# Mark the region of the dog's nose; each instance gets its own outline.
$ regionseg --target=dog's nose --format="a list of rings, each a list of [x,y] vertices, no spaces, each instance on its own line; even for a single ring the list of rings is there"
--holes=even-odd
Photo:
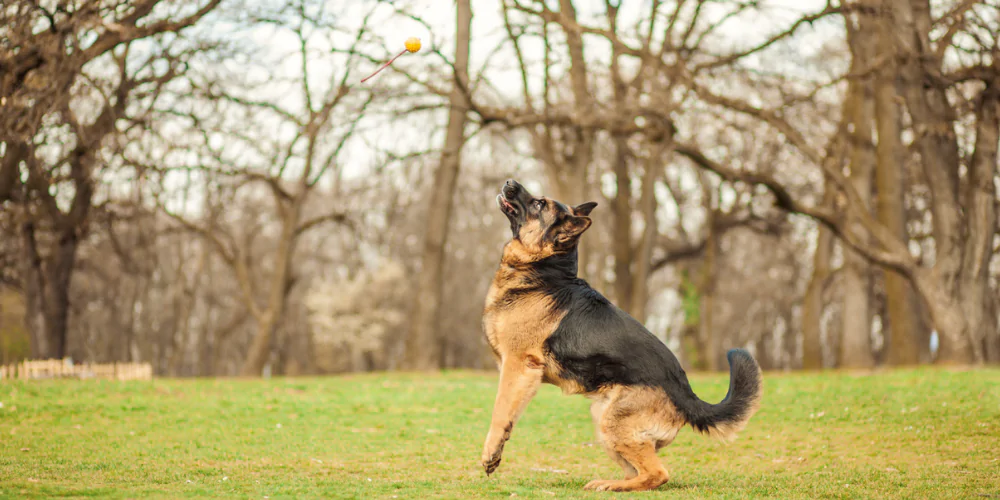
[[[513,198],[520,190],[520,186],[517,182],[512,179],[508,179],[502,187],[501,190],[507,198]]]

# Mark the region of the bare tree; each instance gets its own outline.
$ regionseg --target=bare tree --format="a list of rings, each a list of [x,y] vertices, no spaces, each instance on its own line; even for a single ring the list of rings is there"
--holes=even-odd
[[[218,5],[219,0],[204,2],[191,12],[156,9],[159,0],[96,3],[50,2],[44,5],[22,0],[0,8],[0,109],[0,141],[5,149],[0,168],[0,203],[14,202],[21,250],[21,285],[26,301],[26,321],[32,336],[32,351],[35,356],[62,358],[66,353],[71,281],[80,241],[87,235],[96,179],[108,161],[101,153],[108,140],[119,132],[118,123],[140,112],[129,105],[146,101],[175,76],[185,57],[184,49],[134,57],[129,48],[138,41],[158,39],[164,34],[179,32],[200,20]]]
[[[983,297],[988,290],[986,266],[995,229],[995,194],[993,184],[996,162],[993,135],[996,129],[995,65],[967,65],[951,73],[943,68],[941,56],[952,48],[955,32],[931,43],[930,28],[941,20],[932,20],[926,1],[907,2],[894,2],[892,13],[897,36],[896,52],[875,56],[873,67],[883,58],[896,60],[900,69],[902,93],[916,138],[914,142],[931,191],[934,226],[934,262],[920,261],[910,253],[905,241],[870,214],[865,198],[840,171],[824,161],[825,154],[813,146],[805,135],[782,114],[730,97],[712,99],[720,105],[758,119],[778,130],[814,165],[821,166],[841,194],[832,207],[823,207],[797,200],[775,176],[743,172],[714,163],[703,164],[727,178],[762,184],[774,194],[780,207],[815,218],[835,232],[845,243],[868,259],[907,277],[921,296],[942,339],[937,361],[944,363],[982,362],[984,338],[993,338],[997,321]],[[955,131],[957,103],[950,101],[946,94],[971,81],[979,81],[984,90],[975,93],[975,146],[967,161],[960,155]],[[953,31],[960,32],[966,23],[990,34],[995,25],[986,21],[993,9],[978,2],[968,2],[949,15],[962,20]],[[959,189],[958,171],[964,164],[970,173],[964,189]],[[976,54],[994,51],[993,42],[984,42],[973,49]],[[983,9],[972,9],[973,4],[983,5]],[[751,50],[764,50],[765,43]],[[979,36],[976,43],[990,39]]]
[[[871,211],[872,181],[874,162],[873,116],[874,110],[872,76],[864,73],[864,64],[872,59],[875,33],[870,16],[845,14],[844,18],[848,43],[852,56],[851,73],[865,75],[850,80],[845,100],[846,120],[848,124],[850,151],[848,159],[850,185],[857,194],[858,210]],[[871,300],[872,280],[871,266],[861,254],[849,247],[844,247],[843,285],[843,314],[842,339],[840,343],[839,366],[849,368],[871,368],[875,362],[871,344],[872,309],[870,304]]]
[[[904,242],[909,242],[904,207],[904,197],[908,184],[904,175],[901,133],[901,112],[896,95],[896,84],[898,68],[895,59],[884,61],[875,73],[874,94],[878,141],[877,146],[876,189],[878,193],[876,206],[879,221]],[[885,285],[888,303],[888,363],[895,365],[915,364],[929,359],[929,335],[920,320],[919,304],[912,287],[905,277],[892,270],[886,270]],[[896,29],[889,16],[881,16],[873,20],[872,30],[877,38],[875,49],[877,53],[887,54],[894,51],[893,31]],[[884,12],[891,8],[889,0],[883,0],[872,5]]]
[[[200,125],[204,139],[201,143],[211,161],[206,170],[216,175],[229,176],[235,180],[234,189],[245,189],[248,196],[267,201],[271,209],[268,231],[274,235],[261,256],[252,242],[260,235],[243,227],[238,236],[223,226],[205,224],[184,214],[165,209],[166,213],[182,226],[204,238],[214,249],[235,277],[244,306],[257,325],[240,370],[246,376],[259,376],[271,359],[274,336],[286,311],[288,298],[296,279],[293,266],[298,244],[305,233],[329,223],[349,225],[348,215],[343,207],[335,207],[324,213],[308,215],[307,205],[325,177],[341,175],[343,151],[353,136],[372,99],[372,93],[351,88],[359,44],[368,27],[363,23],[358,29],[350,47],[333,49],[343,52],[346,65],[324,85],[316,86],[312,74],[313,50],[334,26],[333,14],[320,7],[315,11],[300,2],[270,15],[262,13],[262,21],[287,28],[298,42],[295,57],[300,61],[296,92],[302,108],[289,107],[270,100],[256,100],[238,91],[225,91],[221,85],[195,88],[194,103],[215,103],[210,113],[196,107],[186,116],[196,127]],[[234,140],[229,149],[215,146],[211,138],[216,131],[224,133]],[[223,117],[236,112],[241,120],[257,121],[255,128],[243,121],[215,123],[213,116]],[[273,137],[267,132],[276,128],[293,130],[289,138]],[[251,155],[237,154],[245,147],[250,147]],[[335,182],[333,195],[335,199],[340,195]],[[204,164],[193,166],[205,170]]]
[[[815,238],[816,244],[812,261],[812,274],[803,298],[802,325],[802,340],[803,348],[801,368],[808,370],[815,370],[824,368],[823,356],[822,325],[825,306],[824,293],[830,283],[832,275],[831,262],[835,240],[832,232],[824,227],[819,227]],[[827,205],[832,204],[835,191],[831,189],[825,189],[822,204]]]
[[[434,180],[428,192],[429,206],[426,217],[426,231],[424,237],[424,245],[412,321],[406,344],[406,357],[404,363],[408,368],[422,370],[441,367],[441,343],[443,335],[439,331],[443,276],[444,253],[452,210],[453,199],[461,162],[461,151],[466,141],[465,137],[468,109],[467,99],[469,86],[469,49],[471,37],[472,9],[470,0],[458,0],[456,4],[454,78],[449,98],[449,113],[445,139],[439,164],[434,174]]]
[[[316,283],[306,296],[306,304],[309,309],[309,317],[315,348],[327,351],[347,351],[352,371],[365,371],[386,367],[384,346],[394,331],[401,329],[406,319],[408,287],[400,285],[406,280],[404,266],[391,261],[374,273],[362,272],[346,283]],[[328,355],[321,362],[328,365],[333,356]],[[325,366],[326,370],[333,371],[333,366]]]

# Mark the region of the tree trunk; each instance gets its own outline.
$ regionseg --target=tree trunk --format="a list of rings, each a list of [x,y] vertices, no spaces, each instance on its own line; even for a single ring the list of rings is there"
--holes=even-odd
[[[60,359],[66,356],[68,352],[68,325],[70,305],[70,290],[73,272],[75,267],[76,255],[79,242],[75,225],[65,228],[58,236],[58,242],[48,263],[51,268],[47,273],[46,286],[47,297],[46,302],[48,319],[47,324],[48,331],[47,335],[56,347],[52,352],[52,357]]]
[[[951,107],[946,94],[948,84],[938,77],[942,63],[930,48],[930,10],[928,0],[890,1],[893,30],[896,36],[900,84],[915,131],[914,142],[931,191],[931,206],[935,251],[934,270],[921,276],[923,298],[931,310],[940,340],[939,362],[964,364],[981,358],[977,334],[959,311],[942,309],[963,308],[961,295],[964,254],[968,244],[963,235],[965,226],[958,193],[960,157],[955,130],[955,110]],[[935,290],[926,281],[937,281]],[[945,302],[939,301],[941,295],[948,296]]]
[[[823,319],[827,303],[825,291],[832,273],[831,263],[836,235],[828,228],[820,223],[817,233],[816,247],[814,252],[812,274],[803,299],[802,320],[802,368],[808,370],[818,370],[824,368],[823,354],[824,348],[822,337]],[[839,192],[834,183],[824,175],[824,190],[821,207],[833,207]],[[833,168],[841,169],[846,151],[844,147],[838,147],[822,160],[828,164],[824,169]],[[842,123],[849,123],[852,118],[849,99],[842,104]],[[828,336],[828,348],[833,352],[837,352],[832,344],[836,337]]]
[[[876,177],[877,202],[876,207],[878,220],[903,242],[908,242],[903,198],[906,186],[901,160],[902,150],[900,142],[900,117],[895,86],[896,65],[890,62],[882,65],[876,74],[875,87],[875,111],[878,135]],[[886,269],[884,279],[887,298],[887,312],[888,326],[882,330],[888,332],[888,363],[897,366],[921,363],[921,354],[929,351],[929,337],[919,319],[917,298],[908,279],[894,270]],[[896,51],[891,32],[895,27],[883,17],[877,20],[878,50],[880,54],[892,54]],[[882,0],[882,8],[887,11],[890,7],[887,0]]]
[[[1000,326],[998,326],[991,335],[986,335],[984,341],[984,346],[985,362],[992,364],[1000,364]],[[994,298],[993,303],[988,310],[992,312],[994,317],[997,317],[997,312],[1000,307],[1000,302]],[[994,297],[1000,295],[1000,291],[993,291]]]
[[[257,329],[252,341],[246,358],[241,368],[241,375],[247,377],[260,377],[270,358],[271,350],[271,342],[277,323],[277,318],[272,312],[267,312],[258,320]]]
[[[631,307],[628,311],[638,321],[645,323],[647,303],[649,299],[648,281],[652,266],[652,250],[658,232],[656,216],[657,201],[655,195],[655,187],[662,169],[660,163],[663,156],[663,147],[656,147],[647,162],[641,188],[640,207],[644,223],[641,239],[634,254],[634,266],[632,275]]]
[[[562,26],[570,61],[569,71],[575,111],[581,117],[594,111],[593,97],[588,84],[588,70],[584,52],[584,44],[581,32],[578,28],[577,12],[572,0],[559,0],[560,15],[566,20]],[[563,175],[570,190],[563,202],[573,205],[589,201],[590,189],[589,169],[593,158],[593,146],[596,142],[596,132],[592,129],[574,125],[573,130],[565,132],[574,136],[571,140],[572,146],[565,149],[569,151],[567,165],[568,169],[564,169]],[[578,249],[580,278],[587,279],[590,273],[590,264],[598,255],[597,239],[593,235],[581,238]]]
[[[990,263],[997,224],[996,204],[997,200],[994,179],[1000,157],[997,150],[1000,143],[1000,77],[987,85],[981,96],[976,115],[977,132],[975,146],[968,171],[968,182],[965,188],[965,208],[967,229],[965,233],[960,286],[958,290],[963,311],[968,323],[975,361],[982,362],[987,348],[986,343],[996,337],[998,329],[994,298],[990,288]]]
[[[439,341],[443,337],[438,330],[440,305],[442,292],[444,251],[451,214],[452,200],[459,172],[461,150],[465,142],[464,130],[467,119],[468,66],[472,13],[470,0],[458,0],[456,16],[455,80],[450,95],[450,110],[444,147],[431,189],[421,266],[416,293],[415,308],[407,340],[403,364],[405,368],[417,370],[429,370],[441,368]]]
[[[22,142],[8,140],[4,142],[5,146],[5,153],[0,162],[0,204],[15,197],[17,189],[21,183],[20,176],[20,163],[27,153],[27,149]]]
[[[915,282],[917,289],[924,298],[929,309],[940,340],[936,362],[945,365],[966,365],[973,359],[972,347],[968,339],[967,332],[970,326],[963,313],[962,308],[948,290],[941,286],[941,278],[934,269],[919,269],[915,275]]]
[[[615,278],[614,287],[617,306],[626,311],[631,310],[632,278],[631,267],[633,258],[631,237],[632,227],[631,221],[632,215],[630,181],[628,163],[627,145],[624,138],[615,138],[615,162],[613,169],[616,179],[617,188],[613,204],[613,245],[615,268]]]
[[[710,229],[706,240],[705,253],[703,261],[702,279],[699,296],[699,320],[698,331],[701,348],[701,357],[704,362],[704,369],[708,371],[717,371],[719,367],[718,353],[718,340],[715,335],[713,320],[714,295],[716,284],[716,266],[718,265],[719,237],[714,228],[714,217],[710,215],[706,222]]]
[[[627,136],[615,134],[613,138],[613,162],[612,169],[616,183],[616,191],[612,206],[613,219],[612,236],[612,247],[614,259],[614,294],[618,307],[627,312],[632,309],[633,278],[632,271],[633,256],[632,235],[632,202],[631,181],[629,164],[631,157]],[[611,69],[614,103],[620,109],[626,109],[627,88],[621,73],[618,47],[612,47]],[[617,8],[608,3],[609,25],[617,29]]]
[[[178,288],[175,292],[175,299],[177,306],[176,332],[174,332],[171,353],[168,363],[168,373],[172,376],[176,377],[181,375],[180,371],[184,356],[189,347],[187,343],[191,340],[191,328],[192,312],[208,258],[208,253],[199,249],[199,254],[192,274],[193,282],[189,284],[186,276],[183,244],[178,246],[178,272],[176,278]],[[207,333],[203,332],[201,337],[207,337]]]
[[[823,312],[825,308],[823,293],[827,281],[831,274],[830,262],[833,248],[834,236],[830,230],[823,226],[819,226],[816,241],[816,247],[813,259],[813,271],[803,299],[802,320],[803,342],[802,369],[809,370],[818,370],[824,368],[822,353],[823,349],[821,333]],[[824,195],[824,206],[829,206],[835,192],[832,186],[828,186]]]
[[[871,321],[870,292],[871,288],[871,269],[865,258],[844,243],[843,290],[843,322],[839,361],[840,367],[855,368],[868,368],[875,365],[870,343]],[[850,180],[867,210],[870,205],[872,168],[875,161],[872,138],[873,114],[871,81],[866,77],[853,79],[849,84],[846,109],[853,127],[850,137]],[[863,67],[870,58],[870,20],[861,15],[858,27],[852,26],[852,21],[848,17],[848,35],[853,59],[851,67],[855,69]],[[854,220],[851,224],[860,224]]]
[[[272,339],[279,322],[283,316],[291,286],[292,266],[298,226],[303,204],[305,203],[308,192],[303,185],[297,197],[290,201],[288,206],[283,209],[282,218],[282,230],[274,256],[274,268],[269,284],[266,310],[257,317],[257,330],[241,369],[241,375],[251,377],[261,376],[271,356],[272,348]],[[275,202],[281,203],[280,199]]]
[[[839,366],[845,368],[869,368],[874,366],[874,358],[872,353],[870,340],[871,324],[871,315],[869,293],[871,281],[867,264],[852,254],[851,263],[846,263],[843,272],[843,291],[844,295],[842,337],[840,347]]]
[[[49,328],[47,327],[45,282],[42,259],[38,251],[34,224],[29,222],[24,224],[21,229],[22,243],[22,269],[21,267],[23,293],[25,300],[25,326],[30,336],[30,349],[32,358],[43,359],[52,357],[55,350],[61,350],[60,346],[53,345],[53,340],[48,337]]]
[[[31,346],[32,356],[37,359],[61,359],[67,355],[68,324],[70,301],[69,295],[78,244],[75,226],[65,228],[55,235],[56,240],[48,255],[44,257],[39,252],[35,225],[27,222],[22,228],[22,270],[25,283],[24,292],[26,303],[26,326],[31,336]]]

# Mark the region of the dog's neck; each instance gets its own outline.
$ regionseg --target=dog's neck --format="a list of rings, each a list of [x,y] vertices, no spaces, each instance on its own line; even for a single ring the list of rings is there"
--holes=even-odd
[[[514,302],[529,296],[534,293],[544,293],[563,289],[574,284],[588,286],[577,277],[578,265],[578,253],[575,247],[568,252],[553,255],[537,260],[523,259],[524,253],[516,251],[517,245],[507,244],[504,250],[504,255],[495,275],[486,299],[486,312],[508,307]]]
[[[570,252],[557,254],[548,257],[536,262],[532,263],[531,267],[537,274],[549,276],[556,278],[569,279],[575,279],[578,274],[578,250],[574,247]]]
[[[521,253],[512,250],[509,245],[505,249],[502,265],[513,273],[528,273],[534,277],[545,281],[552,280],[569,280],[577,278],[578,270],[578,249],[574,246],[570,251],[551,255],[538,260],[528,260],[521,257]]]

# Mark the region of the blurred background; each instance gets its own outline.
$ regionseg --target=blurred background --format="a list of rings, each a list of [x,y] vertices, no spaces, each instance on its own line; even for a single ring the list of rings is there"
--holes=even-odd
[[[484,297],[510,229],[493,201],[503,180],[515,177],[533,192],[573,204],[596,200],[595,223],[582,240],[581,276],[656,333],[693,370],[726,370],[725,350],[746,346],[767,370],[1000,363],[1000,268],[997,205],[1000,128],[1000,0],[396,0],[250,0],[6,0],[0,14],[0,365],[27,359],[150,362],[158,376],[295,375],[377,370],[494,369],[480,326]],[[410,36],[424,45],[363,84],[359,81],[399,52]]]

